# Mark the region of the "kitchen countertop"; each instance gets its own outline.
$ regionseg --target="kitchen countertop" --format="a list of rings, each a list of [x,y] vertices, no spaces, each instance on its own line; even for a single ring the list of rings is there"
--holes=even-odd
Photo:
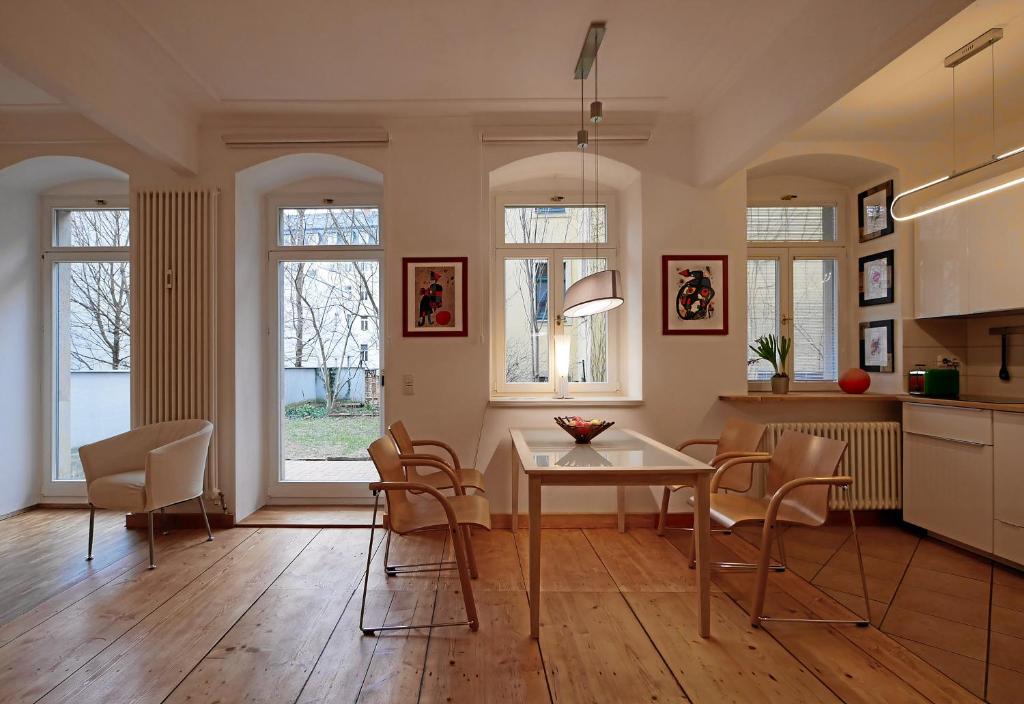
[[[727,394],[719,395],[719,400],[731,402],[752,403],[837,401],[850,402],[897,402],[902,401],[905,395],[899,394],[883,394],[877,393],[849,394],[837,391],[832,392],[793,391],[787,394],[774,394],[770,392],[751,392],[744,394]]]
[[[905,403],[914,403],[932,405],[937,405],[990,410],[1024,413],[1024,403],[1004,403],[953,399],[933,398],[905,394],[898,398]]]

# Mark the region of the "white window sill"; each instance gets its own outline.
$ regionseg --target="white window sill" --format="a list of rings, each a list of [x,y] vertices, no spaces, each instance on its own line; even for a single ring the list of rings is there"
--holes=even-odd
[[[489,401],[489,407],[630,407],[643,406],[643,399],[618,396],[589,396],[581,395],[572,398],[560,399],[549,396],[492,396]]]

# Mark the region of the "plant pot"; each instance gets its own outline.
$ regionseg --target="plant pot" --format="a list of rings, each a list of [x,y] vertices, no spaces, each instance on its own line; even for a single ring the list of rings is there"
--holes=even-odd
[[[771,378],[771,388],[773,394],[787,394],[789,391],[789,377],[784,375],[778,375]]]

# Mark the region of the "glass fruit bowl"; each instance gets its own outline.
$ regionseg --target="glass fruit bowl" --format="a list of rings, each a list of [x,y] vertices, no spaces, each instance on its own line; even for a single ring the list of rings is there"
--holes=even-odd
[[[585,419],[579,416],[574,416],[570,417],[554,417],[556,424],[572,436],[577,444],[588,444],[594,438],[602,432],[613,425],[614,422],[599,420],[601,419]]]

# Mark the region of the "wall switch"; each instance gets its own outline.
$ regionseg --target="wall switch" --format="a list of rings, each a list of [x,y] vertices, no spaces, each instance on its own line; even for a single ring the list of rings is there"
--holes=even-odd
[[[414,378],[413,374],[402,374],[402,395],[412,396],[415,395]]]

